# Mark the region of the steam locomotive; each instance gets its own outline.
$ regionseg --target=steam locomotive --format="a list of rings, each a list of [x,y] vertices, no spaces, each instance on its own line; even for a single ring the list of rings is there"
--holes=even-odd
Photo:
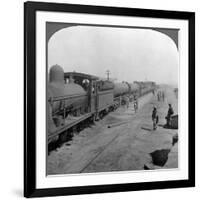
[[[155,82],[137,82],[129,83],[127,82],[115,83],[109,80],[102,80],[98,77],[82,73],[73,72],[69,72],[65,73],[63,69],[59,65],[55,65],[51,67],[49,72],[49,76],[47,96],[47,108],[48,118],[47,122],[48,132],[48,143],[59,140],[63,141],[73,133],[74,129],[81,129],[86,123],[97,120],[101,118],[109,112],[114,110],[120,106],[123,102],[125,96],[128,96],[130,100],[135,96],[139,97],[155,90],[156,85]]]

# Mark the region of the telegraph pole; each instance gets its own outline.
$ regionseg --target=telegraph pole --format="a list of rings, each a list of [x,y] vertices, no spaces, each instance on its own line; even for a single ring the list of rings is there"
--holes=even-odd
[[[107,76],[107,80],[109,80],[110,71],[108,69],[106,72]]]

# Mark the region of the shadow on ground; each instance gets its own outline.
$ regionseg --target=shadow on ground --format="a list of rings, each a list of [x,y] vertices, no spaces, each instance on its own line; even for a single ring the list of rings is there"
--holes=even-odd
[[[151,153],[150,154],[152,158],[152,161],[154,165],[161,166],[161,167],[164,166],[168,159],[168,155],[170,151],[170,149],[160,149],[162,150],[157,150]]]
[[[141,127],[141,129],[148,131],[152,131],[153,129],[146,127]]]

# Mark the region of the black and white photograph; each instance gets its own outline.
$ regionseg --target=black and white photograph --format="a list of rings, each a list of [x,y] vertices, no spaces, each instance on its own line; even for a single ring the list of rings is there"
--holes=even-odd
[[[194,186],[195,165],[194,160],[194,131],[194,97],[195,93],[194,88],[194,50],[194,34],[195,16],[193,12],[154,10],[131,8],[49,3],[41,2],[37,3],[27,2],[25,6],[25,12],[24,25],[25,29],[24,48],[25,58],[24,63],[25,77],[24,82],[25,96],[24,149],[24,196],[31,197],[101,193],[187,187]]]
[[[179,139],[180,141],[179,131],[179,29],[117,26],[92,25],[51,22],[46,22],[46,56],[47,68],[46,80],[47,84],[46,105],[47,132],[46,175],[58,175],[88,173],[118,173],[128,171],[177,170],[179,166]]]
[[[200,10],[199,1],[195,0],[188,1],[172,0],[162,1],[154,0],[41,0],[2,0],[1,5],[1,85],[1,165],[0,200],[13,200],[25,198],[61,200],[175,200],[199,199],[200,177],[197,172],[200,167],[200,144],[200,127],[197,123],[200,119],[200,95],[198,87],[200,83],[200,67],[194,67],[200,65],[200,53]]]

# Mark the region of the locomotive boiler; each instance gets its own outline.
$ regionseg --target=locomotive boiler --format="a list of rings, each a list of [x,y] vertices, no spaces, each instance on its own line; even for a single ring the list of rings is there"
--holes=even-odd
[[[125,82],[121,82],[123,83],[114,83],[114,97],[117,97],[128,93],[129,92],[129,88],[127,83]]]
[[[131,95],[131,94],[139,96],[140,86],[139,82],[127,83],[129,82],[123,82],[121,83],[114,83],[114,97],[122,96],[123,95],[127,94]]]
[[[74,81],[72,77],[70,77],[69,82],[65,85],[64,78],[64,73],[63,69],[60,66],[56,65],[50,69],[49,78],[48,90],[49,96],[50,97],[54,99],[54,101],[52,104],[52,111],[55,115],[57,113],[64,108],[67,109],[71,106],[71,112],[72,112],[78,109],[78,108],[81,109],[82,105],[86,103],[87,102],[87,98],[86,91],[78,84],[74,83]]]

